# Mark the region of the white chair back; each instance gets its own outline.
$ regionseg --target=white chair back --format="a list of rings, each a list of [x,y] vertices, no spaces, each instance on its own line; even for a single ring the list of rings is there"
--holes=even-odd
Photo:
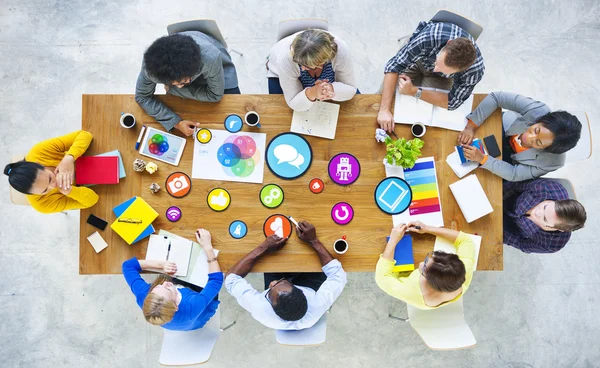
[[[425,343],[430,349],[439,350],[450,350],[471,347],[477,343],[471,330],[465,320],[463,310],[463,299],[462,297],[457,301],[439,308],[431,310],[422,310],[407,304],[408,320],[413,328],[421,337]]]
[[[464,30],[472,36],[475,41],[476,41],[484,29],[478,24],[458,14],[445,10],[439,10],[430,21],[435,22],[441,22],[454,24],[458,26]]]
[[[309,328],[301,330],[276,330],[276,339],[279,344],[297,346],[311,346],[323,344],[326,340],[326,323],[327,313],[325,313],[316,324]]]
[[[164,330],[164,337],[159,359],[159,364],[167,366],[176,366],[200,364],[205,362],[209,359],[220,334],[220,309],[217,309],[215,315],[200,329],[189,331],[178,331]]]
[[[592,136],[590,122],[588,116],[585,112],[581,111],[570,111],[570,113],[576,116],[582,125],[581,135],[580,139],[575,147],[566,153],[566,163],[571,162],[582,160],[589,158],[592,154]]]
[[[282,21],[279,23],[277,41],[278,41],[293,34],[310,28],[315,29],[320,29],[328,31],[328,21],[321,19],[310,19],[307,18],[303,19],[294,19]]]
[[[228,46],[215,20],[209,19],[200,19],[198,20],[193,20],[176,23],[167,26],[168,35],[170,35],[187,31],[198,31],[211,36],[217,40],[218,42],[222,44],[224,48],[228,49]]]
[[[17,191],[9,185],[10,195],[10,199],[12,204],[19,205],[29,206],[31,205],[27,199],[26,195]],[[17,155],[13,155],[10,162],[13,163],[23,160],[25,156],[21,154]]]
[[[542,178],[545,180],[551,180],[556,182],[562,185],[566,190],[568,194],[569,199],[577,200],[575,199],[577,199],[574,187],[572,183],[567,179],[561,178]]]

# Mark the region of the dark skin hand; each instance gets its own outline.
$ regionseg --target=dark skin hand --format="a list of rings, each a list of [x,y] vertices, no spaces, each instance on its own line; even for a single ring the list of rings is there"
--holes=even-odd
[[[310,244],[319,257],[320,262],[322,266],[324,266],[334,259],[334,258],[319,240],[318,240],[315,227],[311,224],[305,221],[301,221],[298,225],[296,229],[298,237],[302,240]]]
[[[230,274],[235,274],[244,277],[249,273],[254,265],[262,255],[280,250],[287,242],[288,238],[281,238],[276,235],[271,235],[256,248],[245,256],[232,267],[231,267],[226,276]]]

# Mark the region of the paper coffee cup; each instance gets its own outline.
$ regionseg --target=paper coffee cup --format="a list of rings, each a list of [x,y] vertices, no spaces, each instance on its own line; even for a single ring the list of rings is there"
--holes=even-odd
[[[260,128],[262,126],[258,123],[260,122],[260,117],[258,113],[254,111],[250,111],[245,114],[244,120],[245,122],[248,126],[256,126]]]
[[[135,126],[136,122],[135,118],[132,114],[128,113],[122,113],[121,117],[120,118],[120,125],[125,128],[128,129],[132,128]]]
[[[414,137],[418,137],[419,138],[425,135],[426,131],[426,126],[423,124],[419,122],[414,124],[411,127],[411,133],[412,133]]]
[[[343,238],[338,239],[334,242],[333,247],[334,251],[339,254],[343,254],[346,253],[349,247],[348,243],[346,240],[346,236],[341,237]]]

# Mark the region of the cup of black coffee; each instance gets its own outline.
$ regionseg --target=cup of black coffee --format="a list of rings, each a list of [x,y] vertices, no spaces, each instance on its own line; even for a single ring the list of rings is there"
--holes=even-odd
[[[335,252],[339,254],[343,254],[347,252],[348,248],[348,242],[346,241],[346,237],[345,235],[341,238],[336,240],[333,247]]]
[[[247,112],[244,119],[245,123],[249,126],[256,126],[260,128],[262,126],[259,124],[260,118],[257,112],[253,111],[248,111],[250,112]]]
[[[135,118],[132,114],[128,113],[122,113],[120,120],[120,125],[125,128],[129,129],[134,127],[136,122],[135,119]]]
[[[425,134],[426,130],[426,126],[423,124],[419,122],[416,123],[411,126],[411,133],[412,133],[414,137],[421,137]]]

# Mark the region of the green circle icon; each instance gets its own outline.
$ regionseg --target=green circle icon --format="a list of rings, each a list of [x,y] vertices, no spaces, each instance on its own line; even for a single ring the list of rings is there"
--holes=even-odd
[[[275,208],[281,205],[284,199],[284,194],[283,190],[279,185],[275,184],[266,184],[261,190],[259,195],[261,203],[268,208]]]

